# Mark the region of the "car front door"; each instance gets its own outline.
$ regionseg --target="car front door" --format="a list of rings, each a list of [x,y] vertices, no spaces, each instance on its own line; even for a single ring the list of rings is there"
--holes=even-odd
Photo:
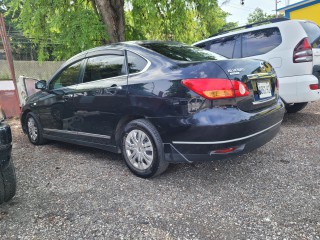
[[[81,71],[82,60],[70,64],[57,73],[49,83],[46,90],[43,95],[35,104],[34,108],[36,108],[40,118],[41,124],[43,128],[45,135],[51,136],[55,138],[76,138],[76,129],[73,128],[71,123],[75,118],[74,114],[73,97],[76,85],[78,84]]]
[[[77,86],[76,93],[74,97],[74,104],[76,109],[75,114],[79,120],[77,124],[79,131],[78,136],[78,140],[88,142],[93,144],[97,147],[101,146],[101,148],[114,148],[114,141],[113,136],[118,122],[121,116],[124,112],[128,104],[127,93],[127,67],[124,51],[102,51],[93,53],[87,56],[82,83]]]

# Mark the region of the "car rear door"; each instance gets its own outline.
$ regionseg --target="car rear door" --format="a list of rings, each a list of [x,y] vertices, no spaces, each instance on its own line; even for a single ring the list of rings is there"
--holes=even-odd
[[[71,123],[77,128],[78,134],[78,140],[97,145],[101,145],[101,148],[112,148],[113,139],[112,137],[120,117],[127,105],[126,95],[127,89],[127,67],[126,63],[125,52],[121,50],[105,50],[87,54],[86,61],[83,74],[82,83],[78,85],[74,97],[75,115],[78,121]]]

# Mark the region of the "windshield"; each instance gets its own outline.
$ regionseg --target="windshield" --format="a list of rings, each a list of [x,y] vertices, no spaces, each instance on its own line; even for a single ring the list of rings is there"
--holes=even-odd
[[[305,31],[308,36],[310,42],[313,47],[314,43],[318,41],[319,43],[320,32],[320,28],[315,23],[311,22],[303,22],[299,23],[301,24]],[[319,44],[320,43],[316,44],[319,48]]]
[[[174,60],[185,61],[194,61],[215,60],[221,60],[226,59],[226,58],[222,56],[200,48],[176,42],[153,42],[151,43],[142,43],[141,46],[145,47],[169,58]]]

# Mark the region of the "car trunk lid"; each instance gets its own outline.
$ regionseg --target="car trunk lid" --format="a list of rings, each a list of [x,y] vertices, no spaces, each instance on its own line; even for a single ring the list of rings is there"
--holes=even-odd
[[[232,60],[221,60],[215,61],[225,72],[229,79],[239,81],[245,83],[249,91],[249,95],[245,97],[236,98],[236,104],[238,108],[242,110],[247,112],[259,110],[266,108],[272,105],[277,101],[278,97],[278,87],[277,78],[275,72],[273,68],[268,62],[260,60],[238,59]]]

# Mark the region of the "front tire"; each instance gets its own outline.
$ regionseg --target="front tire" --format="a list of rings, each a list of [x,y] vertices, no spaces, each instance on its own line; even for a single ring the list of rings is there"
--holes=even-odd
[[[164,158],[163,144],[160,136],[156,128],[148,121],[144,119],[139,119],[131,121],[127,124],[124,130],[122,138],[122,145],[121,143],[123,157],[124,157],[126,164],[130,170],[132,172],[139,177],[144,178],[149,178],[154,177],[160,174],[166,170],[169,164]]]
[[[26,124],[27,134],[30,142],[35,145],[41,145],[45,143],[45,140],[43,136],[43,131],[40,123],[37,117],[34,113],[30,112],[29,112],[26,117]]]
[[[295,113],[302,110],[303,109],[307,106],[308,102],[305,102],[301,103],[296,103],[290,104],[286,104],[285,108],[286,108],[287,113]]]

